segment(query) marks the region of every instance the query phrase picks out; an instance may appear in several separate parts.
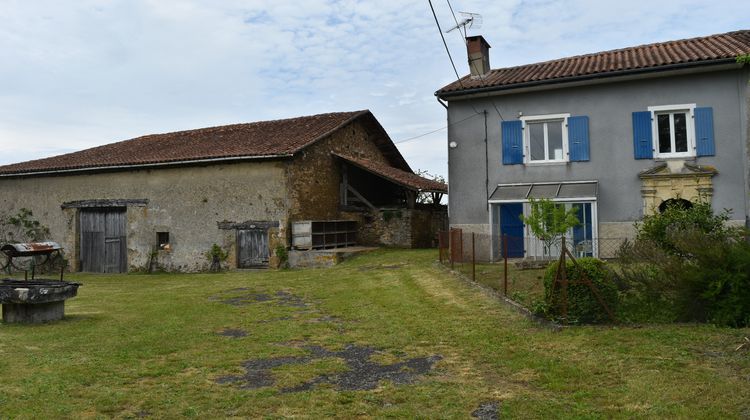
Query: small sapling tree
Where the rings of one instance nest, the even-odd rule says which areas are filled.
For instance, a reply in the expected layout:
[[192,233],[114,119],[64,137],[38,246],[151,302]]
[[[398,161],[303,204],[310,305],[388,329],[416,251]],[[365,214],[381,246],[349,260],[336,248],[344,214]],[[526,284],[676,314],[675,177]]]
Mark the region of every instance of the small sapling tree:
[[578,210],[575,206],[568,210],[565,209],[564,205],[555,203],[548,199],[532,199],[530,201],[530,212],[528,216],[521,215],[521,219],[529,228],[533,235],[543,243],[544,247],[543,251],[545,256],[550,256],[552,247],[559,244],[563,236],[572,228],[576,226],[580,223],[577,217]]

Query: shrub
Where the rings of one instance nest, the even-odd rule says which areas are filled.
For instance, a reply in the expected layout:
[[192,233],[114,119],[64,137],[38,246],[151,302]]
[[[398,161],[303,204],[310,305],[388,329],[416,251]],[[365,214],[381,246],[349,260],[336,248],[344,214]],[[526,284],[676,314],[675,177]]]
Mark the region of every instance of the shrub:
[[721,325],[736,327],[750,326],[750,244],[744,241],[720,241],[714,238],[709,239],[688,231],[676,235],[678,247],[690,255],[690,259],[683,259],[674,272],[675,276],[683,281],[678,286],[684,288],[676,303],[681,310],[679,314],[681,320],[706,321]]
[[640,322],[651,321],[685,321],[710,322],[720,325],[739,327],[750,325],[750,245],[743,238],[743,229],[727,226],[729,217],[727,211],[714,215],[707,204],[697,203],[691,208],[669,208],[663,213],[649,216],[636,225],[638,232],[636,242],[623,244],[619,252],[621,266],[620,275],[625,286],[622,294],[624,315],[628,320]]
[[[612,273],[603,261],[593,258],[588,257],[577,259],[577,265],[570,260],[566,260],[567,281],[575,283],[568,285],[568,294],[567,323],[601,323],[610,321],[609,315],[588,285],[578,282],[584,279],[584,273],[591,281],[610,310],[615,311],[618,305],[618,291],[613,279]],[[561,289],[559,285],[554,285],[555,276],[559,265],[559,261],[550,265],[545,272],[544,280],[546,307],[547,315],[558,319],[562,315],[561,298]]]
[[275,254],[278,259],[279,268],[288,268],[289,254],[287,248],[283,244],[279,244],[275,249]]
[[209,272],[217,272],[221,271],[221,263],[228,259],[229,253],[226,251],[217,244],[213,244],[210,250],[206,254],[206,258],[209,260],[210,264]]
[[730,218],[728,209],[718,214],[713,213],[709,203],[692,203],[692,207],[688,208],[675,204],[667,206],[664,212],[646,216],[640,222],[636,222],[637,240],[654,242],[660,248],[667,252],[679,255],[683,255],[681,250],[676,246],[673,235],[685,231],[697,231],[714,238],[722,240],[732,238],[739,238],[741,232],[735,228],[728,227],[726,223]]
[[621,321],[642,323],[647,322],[674,322],[678,317],[678,311],[674,304],[681,290],[671,276],[667,276],[666,272],[672,271],[666,268],[674,266],[676,257],[660,248],[654,241],[639,240],[634,242],[624,242],[618,252],[618,264],[615,277],[620,293],[620,305],[618,315]]

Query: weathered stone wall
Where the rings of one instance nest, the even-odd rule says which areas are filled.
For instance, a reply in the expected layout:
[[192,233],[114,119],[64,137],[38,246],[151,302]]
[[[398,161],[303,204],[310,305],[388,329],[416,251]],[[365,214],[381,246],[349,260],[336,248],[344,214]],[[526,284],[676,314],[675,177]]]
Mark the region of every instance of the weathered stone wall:
[[271,232],[271,243],[278,243],[278,236],[286,240],[287,215],[286,211],[287,187],[285,176],[285,163],[278,161],[255,161],[230,164],[57,176],[22,178],[0,178],[0,214],[14,214],[24,207],[32,210],[37,220],[50,227],[50,238],[61,243],[74,269],[78,269],[78,208],[61,209],[62,203],[80,200],[105,199],[148,199],[148,204],[142,207],[132,206],[127,209],[127,241],[129,270],[146,270],[156,245],[156,232],[165,231],[170,233],[171,250],[157,252],[157,266],[168,271],[195,271],[207,268],[209,263],[205,254],[215,242],[229,252],[228,266],[236,268],[236,234],[234,230],[218,229],[218,221],[240,222],[251,220],[279,221],[280,231]]
[[448,227],[447,206],[441,206],[437,208],[418,208],[413,211],[412,222],[411,226],[412,232],[412,248],[431,248],[437,246],[437,235],[439,231],[447,230]]
[[444,208],[440,210],[393,208],[395,209],[380,209],[376,211],[362,212],[343,212],[341,217],[358,221],[358,228],[357,241],[359,245],[372,246],[386,246],[406,248],[420,248],[431,247],[442,223],[440,220],[447,220],[447,213]]
[[362,157],[375,161],[387,163],[386,159],[376,145],[369,139],[371,135],[359,122],[355,121],[309,147],[287,162],[289,201],[289,221],[351,219],[340,212],[340,184],[341,180],[340,163],[330,152],[335,152]]
[[447,212],[444,207],[434,218],[431,211],[402,209],[382,209],[378,211],[364,212],[341,211],[340,204],[341,162],[330,154],[334,152],[362,157],[374,161],[390,164],[379,149],[371,139],[372,134],[359,122],[355,121],[330,136],[309,147],[287,163],[289,190],[289,221],[312,220],[358,220],[358,243],[362,245],[404,247],[431,246],[433,237],[441,225],[446,224]]

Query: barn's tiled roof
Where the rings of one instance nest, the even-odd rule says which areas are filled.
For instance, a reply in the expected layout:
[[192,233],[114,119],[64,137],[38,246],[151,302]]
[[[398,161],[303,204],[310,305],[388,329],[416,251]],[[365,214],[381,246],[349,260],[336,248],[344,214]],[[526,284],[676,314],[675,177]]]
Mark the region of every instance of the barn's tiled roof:
[[433,192],[447,193],[447,185],[443,183],[422,177],[413,173],[398,169],[369,159],[338,153],[331,153],[334,155],[358,167],[395,183],[414,190]]
[[505,89],[537,84],[562,82],[566,79],[613,76],[629,72],[657,70],[682,65],[699,65],[717,61],[731,62],[739,55],[750,54],[750,30],[742,30],[722,34],[643,45],[601,52],[506,68],[494,69],[481,77],[467,76],[442,88],[435,93],[439,96],[446,96],[476,89]]
[[0,171],[1,175],[41,173],[92,168],[133,167],[155,164],[164,164],[235,158],[267,158],[281,156],[291,156],[320,139],[329,135],[356,119],[360,119],[373,133],[373,139],[393,165],[406,170],[410,168],[369,110],[332,113],[278,120],[230,125],[159,134],[148,135],[58,156],[1,166]]

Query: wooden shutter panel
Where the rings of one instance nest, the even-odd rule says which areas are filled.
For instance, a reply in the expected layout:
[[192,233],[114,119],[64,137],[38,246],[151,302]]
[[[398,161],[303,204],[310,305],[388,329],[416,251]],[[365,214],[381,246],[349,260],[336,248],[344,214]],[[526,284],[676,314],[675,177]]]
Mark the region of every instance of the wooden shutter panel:
[[502,146],[502,162],[504,165],[523,164],[523,144],[522,121],[518,120],[511,121],[502,121],[501,124]]
[[589,131],[588,116],[575,116],[568,118],[568,131],[569,153],[570,161],[590,161]]
[[696,151],[697,156],[715,156],[715,151],[714,131],[713,122],[713,111],[711,107],[694,108]]
[[653,159],[653,154],[652,123],[651,118],[651,112],[647,111],[632,112],[633,128],[633,135],[634,155],[635,159]]

